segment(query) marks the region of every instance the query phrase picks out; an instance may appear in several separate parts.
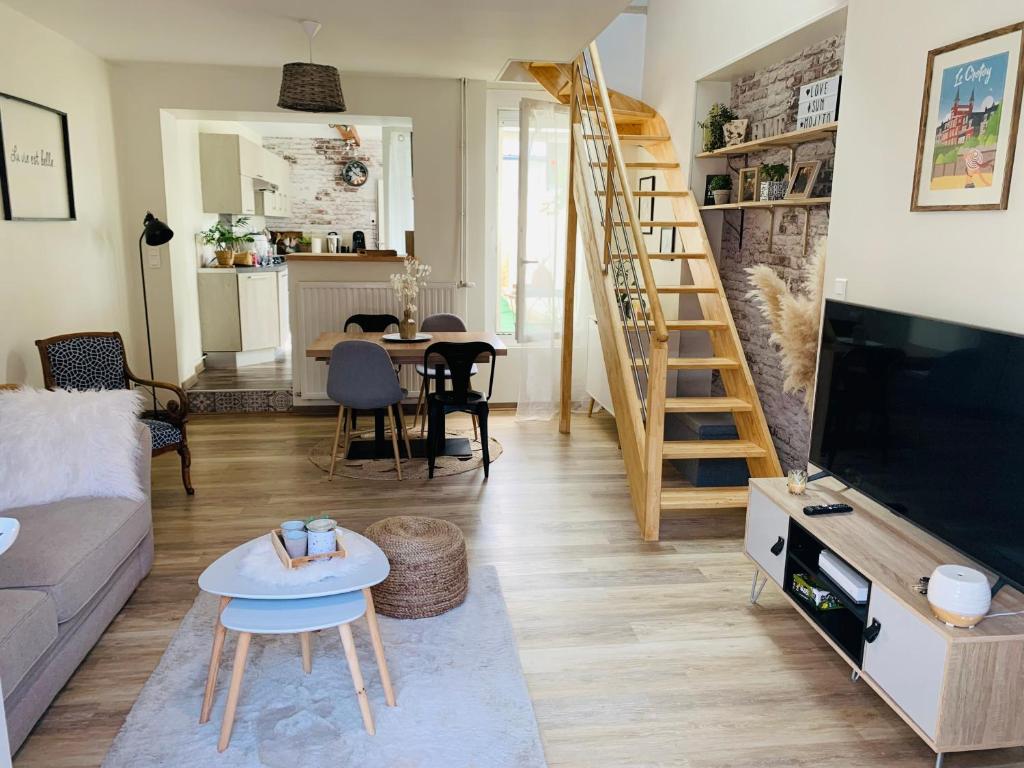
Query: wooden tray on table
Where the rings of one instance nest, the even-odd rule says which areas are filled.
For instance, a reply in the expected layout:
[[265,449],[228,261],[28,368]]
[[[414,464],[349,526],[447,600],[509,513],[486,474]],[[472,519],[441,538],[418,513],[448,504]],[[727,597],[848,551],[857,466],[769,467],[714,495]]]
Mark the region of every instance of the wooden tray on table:
[[274,548],[282,562],[289,570],[305,566],[314,561],[337,558],[345,558],[347,553],[343,545],[343,534],[339,529],[335,529],[337,548],[335,552],[304,556],[297,558],[290,558],[283,541],[282,530],[278,528],[271,531],[270,535]]

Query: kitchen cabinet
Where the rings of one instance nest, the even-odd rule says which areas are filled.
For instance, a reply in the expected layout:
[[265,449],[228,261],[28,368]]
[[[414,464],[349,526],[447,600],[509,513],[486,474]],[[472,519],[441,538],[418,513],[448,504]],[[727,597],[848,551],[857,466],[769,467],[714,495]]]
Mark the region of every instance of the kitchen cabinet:
[[[203,209],[207,213],[246,215],[286,216],[290,214],[290,164],[282,158],[241,136],[233,134],[200,134],[200,169]],[[254,179],[261,179],[276,187],[276,192],[256,191]]]
[[203,352],[244,352],[278,347],[282,344],[281,292],[278,279],[286,278],[286,271],[258,270],[247,272],[210,269],[200,271],[198,283],[201,332]]

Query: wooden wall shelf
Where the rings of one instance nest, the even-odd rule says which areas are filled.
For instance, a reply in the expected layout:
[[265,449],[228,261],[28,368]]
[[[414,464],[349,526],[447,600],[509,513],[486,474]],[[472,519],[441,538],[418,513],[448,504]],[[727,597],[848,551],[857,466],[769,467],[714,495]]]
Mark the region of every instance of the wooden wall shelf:
[[701,152],[695,156],[701,159],[736,156],[771,148],[780,147],[792,147],[800,144],[834,138],[838,130],[838,121],[817,127],[793,131],[762,139],[746,142],[736,145],[722,148],[709,152]]
[[698,208],[703,211],[712,210],[766,209],[770,209],[778,207],[789,207],[802,208],[824,206],[830,205],[831,197],[818,197],[820,198],[790,199],[767,201],[751,201],[739,203],[731,203],[719,205],[703,205]]

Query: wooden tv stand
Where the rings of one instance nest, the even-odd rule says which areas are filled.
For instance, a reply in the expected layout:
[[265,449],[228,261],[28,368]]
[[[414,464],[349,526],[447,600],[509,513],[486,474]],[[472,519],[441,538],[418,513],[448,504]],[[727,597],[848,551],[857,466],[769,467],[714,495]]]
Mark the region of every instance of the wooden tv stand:
[[[972,630],[951,628],[933,617],[926,597],[917,590],[918,582],[942,563],[966,563],[987,572],[939,540],[854,491],[839,492],[840,485],[831,478],[812,484],[804,496],[789,495],[784,478],[751,479],[746,523],[745,552],[756,565],[750,600],[755,603],[768,578],[853,669],[853,677],[868,683],[937,754],[936,766],[940,766],[945,752],[1024,746],[1024,615],[987,618]],[[818,612],[790,590],[792,575],[799,571],[818,579],[817,554],[823,547],[831,550],[871,582],[866,606],[845,598],[842,608]],[[1024,593],[1004,586],[993,600],[992,612],[1024,611]],[[844,502],[854,507],[853,513],[810,517],[802,512],[804,505]],[[759,572],[767,576],[758,585]]]

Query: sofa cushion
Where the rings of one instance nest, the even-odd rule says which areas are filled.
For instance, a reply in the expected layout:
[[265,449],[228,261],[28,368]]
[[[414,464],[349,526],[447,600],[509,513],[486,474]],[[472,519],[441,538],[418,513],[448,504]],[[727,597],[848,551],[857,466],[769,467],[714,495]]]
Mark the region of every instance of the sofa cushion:
[[3,683],[5,694],[9,694],[23,679],[32,666],[56,640],[58,633],[55,603],[46,593],[38,591],[5,589],[0,591],[0,679]]
[[145,537],[151,526],[150,501],[137,502],[120,498],[73,498],[45,505],[5,510],[4,514],[20,520],[21,528],[18,540],[0,559],[0,588],[38,589],[50,594],[56,607],[58,621],[63,622],[73,617],[105,584],[118,567]]

